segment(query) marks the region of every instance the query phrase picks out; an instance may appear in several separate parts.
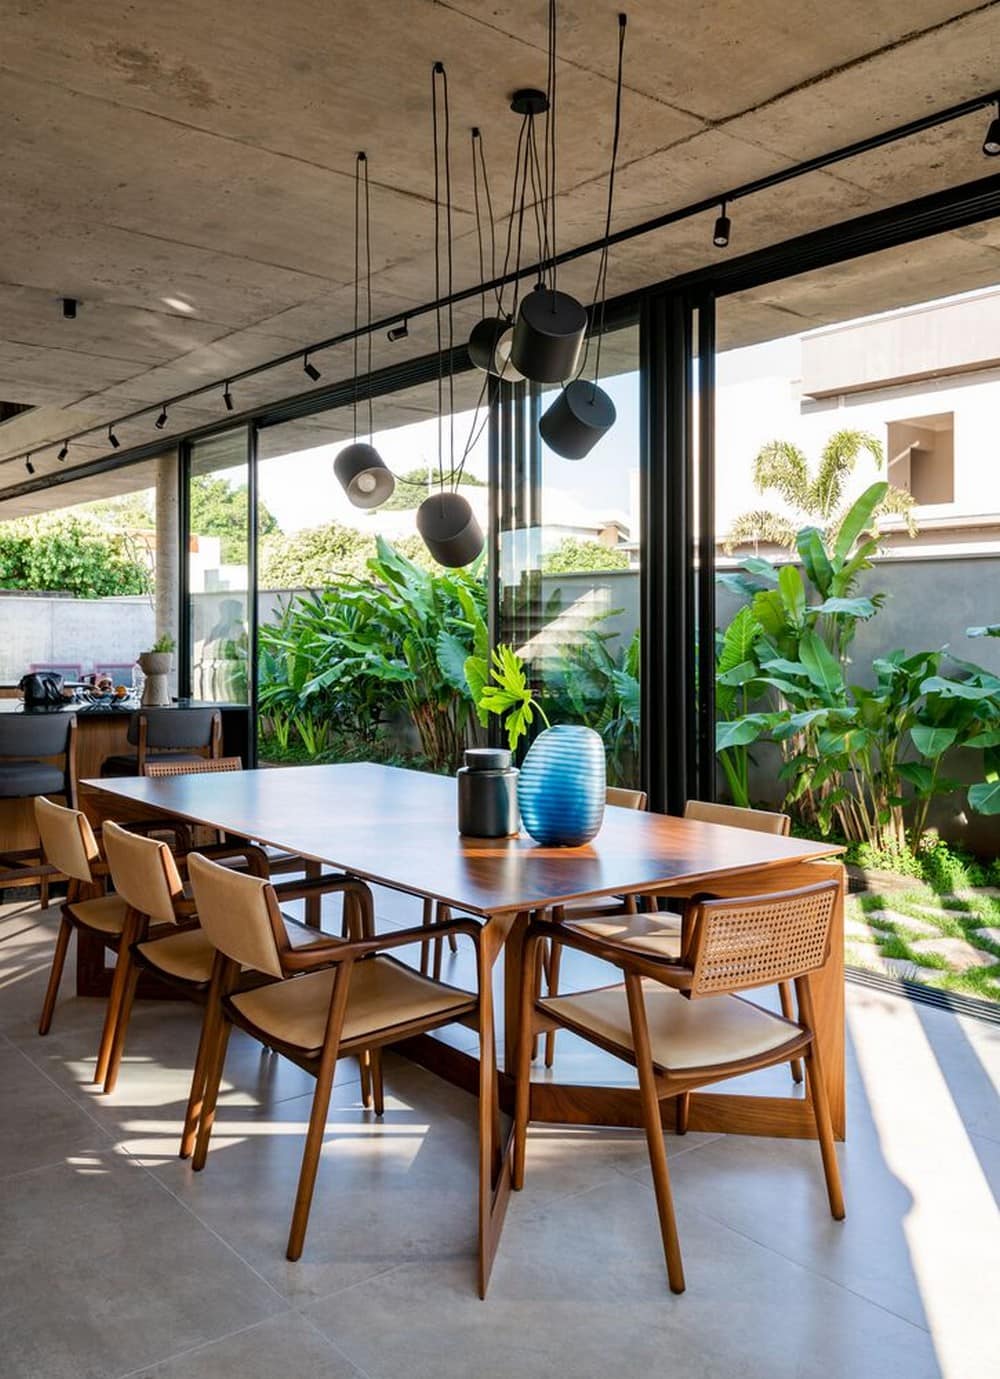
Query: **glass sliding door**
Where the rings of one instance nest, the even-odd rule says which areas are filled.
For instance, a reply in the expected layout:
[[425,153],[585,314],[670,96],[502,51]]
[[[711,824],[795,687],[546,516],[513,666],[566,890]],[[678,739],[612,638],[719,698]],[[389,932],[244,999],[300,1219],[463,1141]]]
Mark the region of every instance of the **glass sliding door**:
[[248,430],[241,428],[191,444],[186,463],[186,499],[188,542],[186,579],[187,595],[187,693],[196,701],[216,703],[250,704],[251,600],[253,551],[251,536],[251,471]]
[[511,644],[526,663],[549,721],[589,724],[604,738],[609,785],[639,786],[640,538],[640,453],[638,327],[609,332],[603,341],[601,386],[613,397],[618,421],[583,461],[561,459],[539,436],[538,420],[559,396],[556,389],[517,385],[503,401],[499,427],[501,487],[499,549],[499,641]]

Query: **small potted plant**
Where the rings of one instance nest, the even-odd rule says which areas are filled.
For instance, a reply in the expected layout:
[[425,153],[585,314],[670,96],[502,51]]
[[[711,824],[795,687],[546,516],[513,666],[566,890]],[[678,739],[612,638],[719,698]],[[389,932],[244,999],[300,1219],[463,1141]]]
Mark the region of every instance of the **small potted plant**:
[[149,650],[139,653],[138,662],[146,678],[142,698],[142,706],[168,706],[170,702],[168,679],[173,667],[174,638],[168,634],[161,634]]
[[524,829],[538,842],[550,846],[580,846],[594,837],[602,825],[606,790],[606,766],[603,740],[595,730],[580,724],[551,724],[530,686],[523,661],[512,647],[500,644],[493,651],[489,665],[483,657],[470,657],[465,664],[466,678],[481,721],[485,724],[492,713],[503,720],[512,753],[534,720],[536,711],[546,726],[529,748],[517,779],[518,804]]

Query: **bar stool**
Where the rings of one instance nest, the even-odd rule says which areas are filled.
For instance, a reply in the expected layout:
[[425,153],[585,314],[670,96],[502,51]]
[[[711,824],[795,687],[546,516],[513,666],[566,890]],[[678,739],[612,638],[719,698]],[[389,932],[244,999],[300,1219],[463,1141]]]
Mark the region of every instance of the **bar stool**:
[[[62,796],[69,807],[75,809],[77,803],[76,716],[56,710],[51,712],[0,714],[0,799],[34,799],[47,795]],[[49,879],[57,872],[43,859],[41,844],[33,847],[0,853],[0,886],[39,882],[41,908],[47,908]]]
[[172,707],[141,710],[129,720],[127,742],[137,748],[135,754],[116,754],[105,759],[100,772],[103,777],[143,776],[149,763],[156,761],[183,762],[219,758],[222,751],[222,715],[217,709],[203,708]]

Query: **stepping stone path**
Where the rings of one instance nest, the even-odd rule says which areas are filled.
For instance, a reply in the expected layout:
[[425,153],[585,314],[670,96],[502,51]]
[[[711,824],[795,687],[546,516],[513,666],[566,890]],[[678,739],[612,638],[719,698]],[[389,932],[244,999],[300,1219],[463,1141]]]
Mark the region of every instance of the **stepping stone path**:
[[913,932],[931,937],[940,936],[940,931],[938,927],[925,920],[892,910],[880,910],[865,911],[865,916],[868,922],[877,926],[893,925],[907,928]]
[[952,901],[960,901],[967,902],[982,898],[1000,899],[1000,887],[988,886],[963,890],[959,892],[942,895],[941,899]]
[[880,934],[874,930],[866,923],[858,919],[846,918],[844,922],[845,935],[850,938],[879,942]]
[[1000,961],[995,955],[975,947],[964,939],[942,936],[934,939],[923,939],[913,942],[912,947],[915,953],[933,954],[944,959],[954,971],[963,972],[975,967],[991,966]]
[[1000,927],[991,926],[993,927],[986,927],[978,928],[973,931],[976,936],[982,939],[985,939],[995,944],[1000,945]]
[[953,910],[922,904],[914,903],[914,908],[919,910],[923,914],[939,920],[953,920],[968,917],[969,912],[964,910]]

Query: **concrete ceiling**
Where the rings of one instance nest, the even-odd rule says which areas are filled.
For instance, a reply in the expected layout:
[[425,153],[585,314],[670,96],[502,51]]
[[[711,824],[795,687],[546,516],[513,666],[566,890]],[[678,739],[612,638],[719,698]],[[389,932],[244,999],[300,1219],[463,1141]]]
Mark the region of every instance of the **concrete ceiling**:
[[[0,426],[0,490],[24,477],[18,457],[70,432],[348,329],[352,315],[354,154],[365,147],[372,175],[374,312],[385,317],[432,298],[433,191],[429,104],[431,63],[441,58],[448,69],[453,127],[456,287],[479,280],[467,130],[483,129],[495,207],[508,206],[516,122],[506,109],[511,90],[546,78],[544,0],[242,1],[238,7],[210,1],[36,0],[3,10],[0,84],[5,160],[0,226],[0,398],[36,408]],[[1000,2],[844,0],[833,18],[826,0],[689,3],[678,0],[633,0],[629,12],[624,125],[614,225],[624,226],[997,86]],[[733,206],[732,255],[989,173],[980,151],[985,113]],[[854,264],[820,281],[814,274],[726,304],[720,343],[741,343],[1000,280],[1000,226],[974,228],[901,252],[875,274]],[[563,0],[559,41],[559,246],[591,240],[601,232],[611,127],[617,0]],[[610,258],[609,289],[613,295],[702,265],[713,257],[710,216],[622,246]],[[233,388],[239,409],[300,392],[308,382],[297,363]],[[374,340],[375,368],[434,348],[434,318],[422,318],[402,343]],[[214,395],[172,409],[166,435],[226,416]],[[345,346],[316,358],[325,383],[352,375],[352,350]],[[589,299],[596,263],[581,259],[561,272],[562,285]],[[153,434],[151,417],[120,428],[123,445],[144,443]],[[99,434],[73,447],[70,465],[106,453]],[[480,313],[474,301],[454,313],[459,338]],[[80,298],[77,320],[62,320],[59,297]],[[34,456],[41,474],[58,465],[52,448]],[[400,399],[400,422],[414,414]]]

